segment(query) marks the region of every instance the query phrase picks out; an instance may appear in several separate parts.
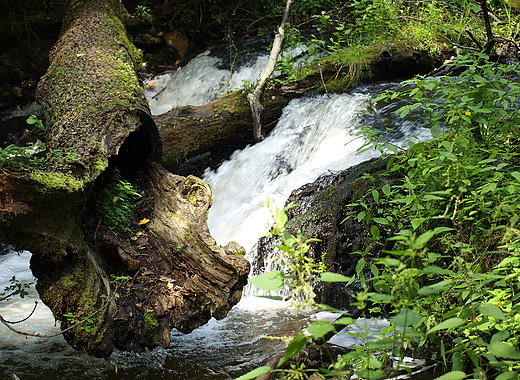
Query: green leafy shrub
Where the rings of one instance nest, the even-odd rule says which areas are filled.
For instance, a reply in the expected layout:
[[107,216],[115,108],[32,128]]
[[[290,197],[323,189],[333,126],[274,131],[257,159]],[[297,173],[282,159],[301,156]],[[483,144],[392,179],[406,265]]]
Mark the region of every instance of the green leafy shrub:
[[122,178],[118,170],[116,168],[109,183],[102,189],[97,191],[94,197],[96,205],[96,210],[103,223],[110,229],[115,232],[126,232],[130,234],[131,230],[128,226],[130,216],[135,207],[135,201],[142,196],[133,186],[130,182]]
[[[456,64],[466,68],[458,77],[418,78],[406,83],[402,91],[385,93],[377,101],[400,98],[412,100],[397,112],[404,118],[414,109],[421,110],[427,116],[433,137],[428,142],[412,143],[407,151],[390,158],[387,171],[400,174],[400,181],[372,188],[353,207],[349,217],[365,223],[374,241],[387,248],[386,257],[372,258],[364,254],[356,268],[357,277],[364,289],[356,295],[356,306],[367,314],[376,313],[386,315],[391,325],[379,333],[376,340],[358,347],[352,352],[338,357],[330,367],[319,369],[323,377],[335,377],[354,373],[362,378],[377,379],[391,372],[396,367],[384,356],[390,353],[401,357],[407,354],[420,355],[422,350],[433,349],[439,352],[439,365],[443,366],[445,374],[437,379],[518,379],[520,369],[520,225],[520,163],[518,159],[519,124],[518,105],[520,86],[515,79],[520,71],[517,65],[496,64],[481,56],[460,57]],[[286,348],[285,362],[309,342],[334,328],[330,322],[314,321],[305,333],[299,333]],[[319,275],[319,280],[353,282],[351,278],[337,278],[325,272]],[[372,140],[368,143],[386,152],[384,142]],[[354,322],[347,317],[341,321],[347,325]],[[256,371],[270,371],[265,366]],[[379,133],[373,132],[369,137],[377,137]]]

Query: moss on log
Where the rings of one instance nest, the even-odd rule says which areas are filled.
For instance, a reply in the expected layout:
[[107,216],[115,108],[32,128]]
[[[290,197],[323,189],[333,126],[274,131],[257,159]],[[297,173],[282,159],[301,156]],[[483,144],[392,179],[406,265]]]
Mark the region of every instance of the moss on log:
[[[128,40],[121,19],[121,3],[117,0],[71,0],[59,40],[51,51],[49,69],[38,85],[37,96],[42,105],[42,118],[46,126],[46,160],[37,167],[0,167],[0,241],[15,244],[17,249],[29,249],[33,254],[30,266],[38,280],[38,290],[42,299],[51,309],[63,328],[71,326],[75,320],[89,320],[63,334],[72,346],[98,356],[109,356],[114,347],[141,352],[145,347],[168,346],[172,327],[188,333],[213,317],[222,318],[239,299],[248,274],[249,263],[235,254],[244,250],[235,243],[220,248],[211,237],[206,226],[206,214],[211,202],[211,193],[207,184],[197,178],[173,176],[158,164],[162,149],[161,140],[136,75],[140,55]],[[107,222],[109,213],[120,216],[124,208],[118,200],[125,197],[132,212],[123,213],[123,224],[117,230]],[[119,185],[119,193],[111,195],[108,203],[113,209],[103,208],[103,195],[113,182]]]

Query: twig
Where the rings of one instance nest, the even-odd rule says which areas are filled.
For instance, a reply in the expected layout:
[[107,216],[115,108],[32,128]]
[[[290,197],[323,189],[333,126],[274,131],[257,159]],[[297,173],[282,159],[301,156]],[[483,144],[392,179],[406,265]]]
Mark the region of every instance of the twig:
[[38,302],[39,301],[35,301],[35,305],[34,305],[33,309],[28,316],[18,321],[9,321],[5,320],[5,322],[11,324],[15,324],[23,322],[30,318],[34,313],[36,309]]
[[261,142],[265,137],[265,131],[262,119],[262,115],[264,108],[260,100],[267,82],[275,68],[278,57],[281,51],[283,39],[284,39],[284,27],[288,17],[291,4],[293,0],[286,0],[286,7],[279,27],[275,35],[268,62],[265,68],[260,72],[260,78],[256,87],[253,92],[247,95],[252,114],[253,126],[253,135],[255,142]]
[[319,67],[321,80],[322,82],[326,93],[328,94],[328,92],[325,81],[324,80],[321,64],[319,64],[318,67]]
[[[21,335],[42,338],[49,338],[64,334],[64,333],[69,331],[84,323],[89,319],[96,315],[100,312],[107,308],[116,297],[118,287],[116,287],[111,298],[101,307],[88,316],[84,318],[80,321],[73,325],[65,329],[53,334],[48,334],[30,333],[16,329],[11,326],[12,323],[19,323],[17,322],[11,322],[7,320],[0,314],[0,322],[6,326],[10,330],[16,333]],[[28,317],[23,320],[30,318],[30,314]],[[31,316],[34,311],[34,308],[32,313],[31,311]]]
[[480,43],[474,36],[470,30],[468,29],[466,29],[466,32],[470,38],[475,44],[480,51],[484,50],[483,46]]

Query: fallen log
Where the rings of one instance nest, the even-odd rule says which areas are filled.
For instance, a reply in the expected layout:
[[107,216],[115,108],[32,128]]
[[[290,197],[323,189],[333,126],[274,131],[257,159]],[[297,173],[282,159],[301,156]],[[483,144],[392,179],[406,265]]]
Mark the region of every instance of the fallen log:
[[17,249],[32,251],[31,268],[38,281],[37,290],[64,329],[81,320],[82,326],[63,333],[69,344],[97,356],[109,356],[114,347],[141,352],[145,347],[168,346],[172,327],[186,333],[205,323],[212,317],[221,318],[239,301],[249,268],[249,263],[238,255],[244,250],[234,242],[221,248],[210,235],[206,223],[206,214],[211,202],[210,187],[198,178],[174,176],[159,165],[162,152],[161,139],[136,76],[140,55],[128,40],[121,18],[121,3],[117,0],[71,0],[59,40],[50,52],[50,67],[38,86],[36,97],[42,106],[42,119],[46,127],[45,138],[46,150],[37,157],[10,158],[0,170],[0,242],[15,244]]

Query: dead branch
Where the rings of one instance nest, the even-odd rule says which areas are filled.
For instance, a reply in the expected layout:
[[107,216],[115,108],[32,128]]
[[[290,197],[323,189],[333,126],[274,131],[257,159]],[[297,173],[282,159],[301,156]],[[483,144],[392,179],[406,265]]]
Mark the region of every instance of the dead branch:
[[253,118],[253,135],[255,142],[262,141],[265,137],[265,133],[262,116],[264,109],[260,99],[268,79],[270,78],[275,68],[278,57],[281,51],[282,44],[284,37],[284,27],[288,17],[292,0],[287,0],[285,10],[278,30],[275,35],[268,62],[265,68],[261,72],[259,81],[254,91],[247,96],[250,105]]

